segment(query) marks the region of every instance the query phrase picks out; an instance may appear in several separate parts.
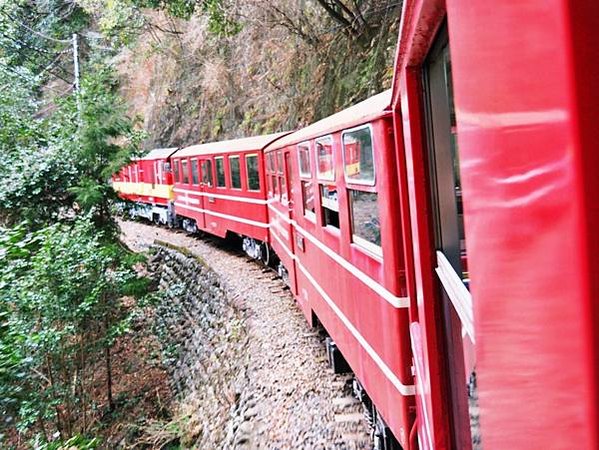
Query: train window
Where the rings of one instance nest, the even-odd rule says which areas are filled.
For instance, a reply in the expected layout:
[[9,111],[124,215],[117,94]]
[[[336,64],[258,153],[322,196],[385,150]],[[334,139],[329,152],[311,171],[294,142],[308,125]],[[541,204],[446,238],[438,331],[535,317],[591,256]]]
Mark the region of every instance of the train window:
[[364,126],[345,131],[342,138],[343,144],[343,151],[345,174],[347,181],[352,183],[374,185],[375,179],[374,154],[372,136],[372,130],[370,125]]
[[283,174],[283,162],[282,153],[281,151],[277,151],[276,157],[277,159],[277,172],[281,174],[282,172]]
[[260,191],[260,184],[258,162],[258,155],[253,154],[251,155],[246,155],[245,158],[247,174],[248,189],[252,191]]
[[199,185],[199,173],[198,160],[196,159],[192,159],[191,162],[191,166],[192,184],[197,185]]
[[182,160],[181,162],[182,182],[182,183],[187,184],[189,184],[189,180],[188,161],[186,160]]
[[226,187],[225,176],[224,161],[224,157],[216,157],[215,159],[216,173],[216,183],[217,187]]
[[312,181],[301,181],[304,215],[308,218],[315,220],[315,207],[314,196],[313,185]]
[[206,186],[210,187],[214,186],[213,185],[212,160],[203,160],[202,163],[202,181]]
[[322,180],[333,181],[335,178],[335,173],[333,153],[333,139],[331,135],[315,140],[317,163],[317,170],[318,178]]
[[354,243],[358,244],[377,254],[382,254],[381,243],[379,210],[378,207],[378,194],[374,192],[366,192],[353,189],[349,191],[351,214],[352,238]]
[[322,210],[323,226],[330,226],[339,229],[339,208],[337,188],[333,185],[320,185],[320,190]]
[[269,153],[267,156],[267,167],[270,172],[274,172],[275,171],[274,162],[274,153]]
[[297,149],[298,147],[299,171],[301,177],[311,177],[311,168],[310,149],[310,145],[309,141],[304,143],[298,144]]
[[229,163],[231,183],[231,187],[235,189],[241,189],[241,180],[240,167],[239,156],[229,156]]
[[279,176],[280,182],[280,189],[281,197],[280,199],[282,203],[286,203],[288,201],[287,194],[287,189],[286,180],[285,176],[281,176],[280,178]]

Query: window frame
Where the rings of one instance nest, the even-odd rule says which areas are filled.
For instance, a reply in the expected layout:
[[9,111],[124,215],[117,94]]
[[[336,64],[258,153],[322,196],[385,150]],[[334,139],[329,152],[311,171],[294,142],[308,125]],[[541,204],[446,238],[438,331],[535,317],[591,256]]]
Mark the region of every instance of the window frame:
[[[201,173],[200,164],[198,158],[191,158],[190,161],[190,184],[195,186],[199,186],[200,185],[201,177]],[[194,172],[193,170],[194,164],[195,161],[196,172],[197,182],[194,182]]]
[[[244,157],[246,177],[247,190],[250,192],[262,192],[262,185],[260,175],[260,161],[258,153],[249,153],[243,155]],[[258,189],[252,189],[250,185],[250,171],[248,165],[248,158],[256,158],[256,173],[258,181]]]
[[[241,171],[240,155],[228,155],[227,160],[228,160],[229,172],[230,182],[231,186],[230,188],[234,190],[243,190],[243,179]],[[239,179],[239,187],[235,187],[234,184],[233,179],[233,171],[231,161],[231,160],[236,159],[237,159],[238,163]]]
[[[214,157],[215,167],[215,185],[217,189],[226,189],[227,187],[225,160],[224,156],[216,156]],[[224,184],[222,185],[219,184],[218,165],[218,161],[222,161],[223,175],[223,180]]]
[[[372,123],[365,124],[348,129],[342,131],[341,136],[342,151],[343,167],[344,179],[347,185],[348,184],[364,186],[376,186],[377,177],[376,154],[375,150],[376,148],[373,129]],[[346,170],[345,149],[345,145],[344,138],[346,134],[361,130],[364,129],[368,129],[370,133],[372,145],[372,152],[373,174],[374,176],[372,181],[364,181],[352,179],[348,177]]]
[[[349,213],[349,224],[350,228],[351,244],[361,249],[369,252],[378,257],[382,258],[383,254],[382,241],[383,243],[382,235],[381,212],[379,206],[379,193],[376,191],[347,188],[348,193]],[[355,233],[354,219],[353,196],[350,191],[368,193],[377,195],[377,210],[379,223],[381,234],[381,245],[377,245],[360,236]]]
[[[200,173],[201,181],[202,185],[210,188],[214,188],[214,182],[213,163],[212,158],[207,158],[200,160]],[[208,184],[204,179],[204,175],[205,173],[209,175],[210,182]],[[204,170],[207,166],[210,170]]]
[[[301,191],[302,203],[303,216],[308,220],[316,224],[317,211],[316,204],[316,198],[314,195],[314,186],[318,184],[312,179],[301,179],[300,182]],[[306,209],[306,201],[304,197],[305,192],[303,186],[304,188],[304,183],[311,183],[311,187],[313,198],[313,203],[314,211],[309,211],[311,210]]]
[[[307,140],[309,141],[304,141],[297,144],[296,147],[298,161],[298,165],[299,175],[301,179],[308,179],[306,178],[312,179],[312,148],[311,141]],[[300,153],[300,147],[307,146],[308,152],[308,158],[309,169],[308,173],[302,172],[302,165]]]
[[[334,138],[333,134],[329,134],[314,139],[314,150],[316,166],[316,177],[318,181],[331,182],[336,182],[335,152]],[[333,166],[332,173],[332,178],[324,178],[321,174],[319,168],[319,161],[317,147],[318,142],[331,139],[332,146],[331,144],[332,154],[331,152]]]
[[189,170],[187,170],[187,181],[185,181],[186,175],[186,170],[184,169],[189,169],[189,159],[187,158],[183,158],[185,159],[181,159],[181,183],[184,184],[189,185],[190,178],[189,175]]

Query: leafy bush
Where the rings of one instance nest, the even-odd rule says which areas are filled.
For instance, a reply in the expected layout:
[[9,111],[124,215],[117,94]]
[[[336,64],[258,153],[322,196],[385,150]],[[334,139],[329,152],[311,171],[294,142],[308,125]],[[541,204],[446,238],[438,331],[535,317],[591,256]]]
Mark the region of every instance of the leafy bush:
[[[29,234],[24,226],[0,231],[0,383],[0,410],[3,416],[15,422],[20,433],[36,432],[38,440],[46,442],[56,433],[63,439],[86,433],[99,408],[113,410],[110,350],[117,338],[129,330],[130,310],[124,307],[121,300],[126,295],[141,296],[147,291],[147,280],[138,276],[133,268],[136,258],[132,258],[115,244],[108,244],[89,218],[81,218],[72,223],[59,223]],[[90,394],[92,387],[103,379],[106,389],[106,401],[102,404],[94,404]]]

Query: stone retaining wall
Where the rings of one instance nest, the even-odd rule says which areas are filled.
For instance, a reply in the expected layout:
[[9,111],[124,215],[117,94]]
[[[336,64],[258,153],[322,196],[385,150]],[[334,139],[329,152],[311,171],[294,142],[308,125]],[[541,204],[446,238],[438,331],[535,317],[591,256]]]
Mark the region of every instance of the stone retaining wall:
[[245,384],[245,353],[248,336],[245,317],[241,307],[229,299],[218,275],[199,258],[185,250],[162,243],[158,243],[151,247],[151,267],[158,281],[163,297],[156,311],[156,329],[163,346],[166,366],[170,376],[172,387],[180,402],[184,421],[184,434],[193,437],[191,442],[183,443],[198,448],[222,448],[230,446],[229,442],[233,437],[230,422],[236,414],[238,400]]

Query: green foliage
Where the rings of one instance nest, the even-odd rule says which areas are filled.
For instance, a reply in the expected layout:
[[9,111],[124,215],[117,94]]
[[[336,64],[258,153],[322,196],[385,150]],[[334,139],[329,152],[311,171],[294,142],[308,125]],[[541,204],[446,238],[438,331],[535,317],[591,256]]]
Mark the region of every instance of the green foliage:
[[[70,0],[19,1],[9,0],[0,0],[0,58],[4,58],[6,63],[13,67],[25,68],[35,73],[41,73],[45,76],[50,75],[51,70],[50,66],[55,68],[57,62],[63,62],[62,52],[69,47],[72,33],[81,31],[89,23],[89,17],[76,3]],[[68,79],[70,68],[63,68],[53,73]],[[66,55],[65,62],[70,56]]]
[[33,429],[39,433],[38,439],[45,440],[57,430],[65,440],[87,431],[92,417],[99,405],[92,405],[89,392],[100,363],[116,338],[128,331],[131,311],[124,307],[120,299],[125,295],[141,295],[147,291],[147,280],[138,276],[132,266],[134,259],[127,258],[117,244],[108,244],[89,218],[81,218],[70,224],[55,224],[34,233],[28,233],[25,226],[0,232],[0,372],[0,411],[2,415],[15,421],[20,432],[26,433]]
[[202,5],[204,11],[207,15],[209,20],[209,31],[218,36],[224,37],[237,35],[241,31],[242,27],[241,23],[234,18],[227,12],[227,8],[222,4],[222,0],[204,0]]

